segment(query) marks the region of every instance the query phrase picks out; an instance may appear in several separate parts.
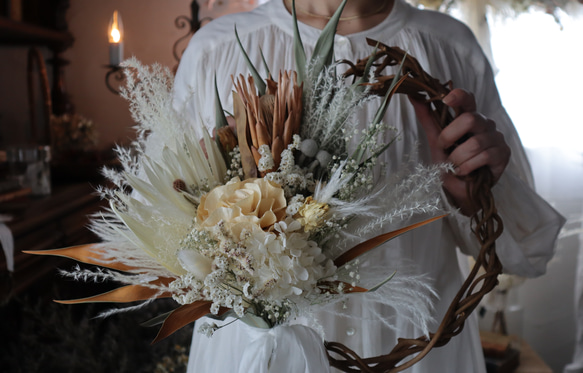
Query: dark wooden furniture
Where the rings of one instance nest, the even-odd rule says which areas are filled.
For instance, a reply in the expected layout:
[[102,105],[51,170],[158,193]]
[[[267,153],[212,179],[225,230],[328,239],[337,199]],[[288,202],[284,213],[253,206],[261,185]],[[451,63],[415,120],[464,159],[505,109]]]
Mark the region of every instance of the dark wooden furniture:
[[0,16],[0,45],[31,47],[48,47],[52,53],[52,57],[48,62],[53,65],[52,74],[52,84],[50,95],[52,114],[59,115],[71,112],[73,108],[65,88],[64,68],[68,65],[68,61],[62,58],[62,53],[73,45],[74,38],[69,31],[65,16],[69,5],[69,0],[22,0],[22,21],[13,20],[5,16]]
[[[104,204],[89,183],[54,186],[52,195],[43,198],[27,197],[0,204],[0,213],[12,215],[14,219],[7,224],[13,234],[15,243],[15,270],[12,277],[12,295],[17,295],[24,292],[33,285],[40,283],[47,278],[54,278],[56,268],[67,260],[50,257],[29,255],[21,252],[27,250],[46,250],[94,242],[98,240],[88,228],[88,216],[100,210]],[[6,273],[6,260],[1,252],[0,272]],[[6,284],[2,284],[1,288],[7,288]]]

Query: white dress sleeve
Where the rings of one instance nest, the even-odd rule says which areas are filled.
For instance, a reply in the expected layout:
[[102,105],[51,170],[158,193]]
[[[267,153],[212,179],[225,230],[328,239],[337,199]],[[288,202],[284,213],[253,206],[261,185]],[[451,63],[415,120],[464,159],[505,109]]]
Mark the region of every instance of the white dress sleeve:
[[[484,74],[478,74],[477,82],[484,89],[476,97],[478,109],[495,122],[498,130],[503,133],[504,137],[512,152],[508,166],[499,180],[492,190],[498,212],[503,221],[504,231],[496,242],[496,251],[506,273],[527,277],[536,277],[545,273],[547,264],[553,255],[557,236],[565,221],[562,216],[534,191],[534,185],[530,165],[515,128],[500,101],[491,70],[484,57]],[[471,230],[470,219],[458,213],[449,217],[449,223],[456,236],[458,246],[467,254],[476,256],[480,249],[478,242]]]

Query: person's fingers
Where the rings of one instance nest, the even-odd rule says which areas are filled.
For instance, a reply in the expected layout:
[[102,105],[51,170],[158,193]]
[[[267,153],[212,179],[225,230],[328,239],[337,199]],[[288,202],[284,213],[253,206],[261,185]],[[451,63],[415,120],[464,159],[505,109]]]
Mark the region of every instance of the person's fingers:
[[429,146],[431,150],[434,162],[442,162],[446,160],[446,155],[440,149],[438,142],[441,130],[432,115],[430,106],[426,103],[416,100],[409,96],[409,99],[414,108],[418,120],[422,126],[427,137]]
[[479,113],[464,113],[459,116],[449,125],[443,129],[438,138],[438,145],[444,149],[448,149],[457,143],[465,136],[468,137],[473,134],[477,134],[487,132],[496,132],[496,127],[493,121],[489,120]]
[[474,95],[471,93],[462,89],[456,88],[458,89],[454,89],[442,99],[443,103],[453,108],[458,109],[462,112],[472,112],[476,111],[476,103]]
[[498,132],[493,133],[481,134],[473,136],[455,149],[450,155],[448,159],[456,168],[456,172],[458,176],[465,176],[474,170],[483,166],[488,166],[492,169],[493,173],[497,173],[500,168],[503,170],[508,161],[510,154],[510,150],[504,141],[503,135]]

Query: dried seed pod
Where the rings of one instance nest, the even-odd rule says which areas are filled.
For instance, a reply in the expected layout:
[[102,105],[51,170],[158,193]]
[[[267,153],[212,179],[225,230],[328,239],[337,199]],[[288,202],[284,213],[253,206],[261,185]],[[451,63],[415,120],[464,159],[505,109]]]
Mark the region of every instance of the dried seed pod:
[[316,158],[319,162],[321,166],[322,167],[324,168],[328,165],[332,158],[332,155],[328,152],[324,150],[319,150],[317,154],[316,153]]
[[173,189],[178,192],[181,192],[186,191],[186,184],[183,180],[179,179],[176,179],[173,183]]
[[303,139],[301,143],[299,149],[305,156],[312,158],[317,154],[319,149],[316,141],[312,139]]
[[320,164],[319,164],[318,160],[313,160],[308,167],[308,169],[310,172],[314,172]]
[[237,146],[238,142],[236,137],[230,127],[223,127],[218,129],[216,135],[223,149],[227,153],[229,153]]

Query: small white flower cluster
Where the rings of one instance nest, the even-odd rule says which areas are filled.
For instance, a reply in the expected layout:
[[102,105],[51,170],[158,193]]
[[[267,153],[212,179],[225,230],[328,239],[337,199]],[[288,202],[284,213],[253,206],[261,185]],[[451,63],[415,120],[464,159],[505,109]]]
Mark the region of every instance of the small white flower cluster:
[[225,307],[233,309],[235,313],[238,317],[243,317],[245,313],[245,309],[243,297],[240,295],[235,294],[235,292],[239,292],[236,281],[233,279],[233,275],[229,270],[229,264],[227,260],[219,260],[214,261],[219,264],[214,271],[205,278],[203,292],[204,299],[208,299],[213,302],[210,309],[212,314],[218,314],[220,307]]
[[294,151],[298,149],[302,140],[299,135],[293,135],[293,141],[281,154],[281,161],[278,170],[270,173],[265,176],[266,179],[281,185],[286,197],[288,199],[300,192],[304,191],[313,192],[316,184],[313,174],[306,169],[295,164]]
[[185,238],[180,241],[180,245],[182,249],[194,250],[200,252],[204,255],[209,249],[217,245],[218,242],[214,239],[208,231],[202,230],[194,227],[188,234]]
[[259,147],[258,151],[261,156],[257,166],[259,172],[265,172],[271,170],[275,167],[275,163],[270,149],[268,145],[264,144]]
[[[358,197],[363,195],[363,192],[371,192],[374,187],[374,174],[373,170],[378,162],[378,157],[388,145],[378,139],[388,130],[396,131],[396,129],[381,122],[376,124],[372,124],[367,128],[360,131],[355,130],[355,133],[345,137],[345,141],[349,142],[352,136],[362,135],[356,151],[346,161],[342,172],[342,176],[353,175],[352,179],[338,192],[338,198],[345,201],[351,201]],[[343,161],[337,157],[333,157],[333,161],[336,161],[331,170],[332,173],[338,169]],[[390,144],[394,139],[389,142]]]
[[215,323],[210,324],[208,323],[203,323],[198,329],[198,333],[205,335],[210,338],[219,328],[219,326]]
[[294,303],[287,299],[285,299],[279,304],[275,304],[271,302],[260,301],[256,303],[257,314],[264,320],[273,325],[279,324],[288,320],[293,313],[298,313],[294,310],[295,306]]
[[238,146],[234,146],[236,147],[229,153],[229,157],[231,161],[227,171],[225,180],[230,180],[236,177],[244,178],[244,173],[241,162],[241,156],[240,151]]
[[303,207],[305,199],[304,195],[298,194],[294,196],[288,201],[288,205],[286,209],[286,214],[288,217],[292,217],[297,214],[299,210]]
[[[353,175],[343,188],[338,191],[338,199],[345,201],[350,201],[364,194],[363,192],[370,192],[374,186],[374,179],[372,169],[377,161],[377,157],[372,157],[361,164],[359,164],[355,159],[347,160],[342,171],[342,177]],[[332,174],[340,167],[340,163],[335,163],[331,170]]]
[[191,274],[187,274],[181,276],[170,284],[170,288],[172,291],[172,298],[177,302],[182,305],[194,303],[194,302],[202,299],[201,292],[203,287],[203,283],[195,279],[195,277]]

